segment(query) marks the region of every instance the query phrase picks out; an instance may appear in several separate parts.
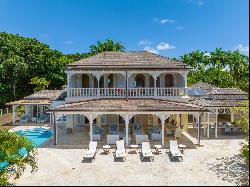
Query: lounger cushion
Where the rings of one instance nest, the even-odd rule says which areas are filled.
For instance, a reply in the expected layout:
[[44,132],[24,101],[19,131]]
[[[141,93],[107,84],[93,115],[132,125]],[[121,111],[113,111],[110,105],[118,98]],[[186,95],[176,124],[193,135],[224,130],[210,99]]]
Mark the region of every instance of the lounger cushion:
[[116,157],[121,157],[126,156],[125,150],[116,150]]

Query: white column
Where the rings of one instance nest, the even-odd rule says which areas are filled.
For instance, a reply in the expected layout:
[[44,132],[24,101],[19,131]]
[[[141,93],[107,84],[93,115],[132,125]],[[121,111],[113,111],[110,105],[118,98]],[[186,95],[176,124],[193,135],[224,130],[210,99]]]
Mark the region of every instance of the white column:
[[89,121],[90,123],[90,141],[92,141],[93,137],[93,132],[92,134],[93,129],[92,131],[93,119],[92,115],[91,113]]
[[6,112],[8,115],[9,111],[9,108],[6,108]]
[[181,73],[181,74],[184,79],[185,95],[186,96],[188,96],[188,92],[187,88],[188,90],[187,81],[187,72],[183,72],[185,73]]
[[53,118],[54,130],[54,145],[57,145],[57,132],[56,119],[56,113],[53,113],[52,118]]
[[154,77],[154,97],[157,97],[157,90],[156,83],[157,79],[155,74]]
[[198,137],[197,144],[200,145],[200,127],[201,123],[200,125],[201,119],[200,115],[201,116],[199,113],[197,116],[197,120],[196,118],[198,125]]
[[207,138],[210,138],[210,124],[208,122],[207,134]]
[[52,113],[50,113],[50,119],[49,123],[52,124]]
[[234,113],[231,111],[230,110],[231,114],[231,122],[234,122]]
[[211,113],[208,113],[208,127],[207,138],[210,138],[210,123],[209,114]]
[[100,77],[98,73],[97,80],[97,95],[99,99],[100,95],[100,85],[99,87],[100,81]]
[[215,138],[217,138],[218,133],[217,135],[218,127],[217,129],[218,123],[218,109],[216,109],[216,114],[215,119],[216,117],[215,121],[216,119],[215,130]]
[[70,84],[69,86],[70,80],[70,75],[71,74],[67,73],[67,97],[71,96],[70,95],[69,90]]
[[13,121],[13,125],[15,125],[15,112],[16,106],[14,104],[12,107],[12,113]]
[[3,115],[3,109],[0,109],[0,116]]
[[125,123],[126,129],[126,145],[129,145],[129,140],[128,133],[129,119],[128,115],[126,115]]
[[161,121],[162,127],[162,145],[164,145],[164,126],[165,122],[164,115],[163,113]]

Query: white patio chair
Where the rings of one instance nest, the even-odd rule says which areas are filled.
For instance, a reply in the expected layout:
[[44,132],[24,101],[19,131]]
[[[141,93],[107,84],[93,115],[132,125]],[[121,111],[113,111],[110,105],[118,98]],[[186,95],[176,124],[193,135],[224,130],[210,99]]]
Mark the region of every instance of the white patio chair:
[[96,147],[97,149],[97,142],[95,141],[90,141],[89,143],[89,147],[87,151],[84,153],[83,160],[88,159],[95,159],[95,156],[97,151]]
[[122,158],[124,162],[126,159],[126,151],[124,145],[124,140],[118,140],[120,141],[116,141],[116,147],[117,145],[114,156],[114,157],[115,162],[117,158]]
[[150,148],[150,144],[147,140],[147,142],[142,142],[142,150],[141,148],[142,156],[142,160],[146,158],[148,158],[152,161],[154,161],[154,158],[152,152]]
[[177,143],[177,140],[170,140],[170,157],[171,161],[172,161],[177,158],[177,159],[181,159],[182,162],[183,160],[183,155],[180,150]]

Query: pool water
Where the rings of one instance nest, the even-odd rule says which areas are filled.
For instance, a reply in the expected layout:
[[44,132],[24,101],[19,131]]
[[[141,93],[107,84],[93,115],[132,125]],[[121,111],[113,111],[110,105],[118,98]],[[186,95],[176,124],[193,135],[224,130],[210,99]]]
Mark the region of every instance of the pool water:
[[49,139],[50,139],[53,134],[50,130],[43,128],[32,128],[34,129],[30,129],[17,131],[17,133],[21,135],[26,137],[33,142],[35,147],[37,147],[45,142]]
[[[34,128],[32,129],[22,130],[15,132],[22,136],[24,136],[31,140],[35,147],[37,147],[45,142],[50,139],[53,134],[51,131],[44,128]],[[0,169],[8,166],[8,163],[6,162],[0,162]],[[24,155],[28,153],[27,152],[24,148],[19,150],[20,154]]]

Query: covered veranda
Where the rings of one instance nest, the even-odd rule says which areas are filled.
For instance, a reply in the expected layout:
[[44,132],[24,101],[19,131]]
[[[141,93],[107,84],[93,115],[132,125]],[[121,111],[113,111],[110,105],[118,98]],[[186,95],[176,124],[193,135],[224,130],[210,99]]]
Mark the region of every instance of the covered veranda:
[[[38,100],[40,99],[34,100],[27,100],[23,99],[23,100],[16,101],[6,104],[12,106],[12,110],[13,118],[12,116],[13,125],[17,124],[16,123],[16,110],[18,106],[23,106],[25,110],[24,116],[25,115],[29,116],[29,120],[26,122],[31,122],[29,121],[35,122],[37,118],[41,116],[46,115],[46,110],[50,107],[51,103],[50,101],[46,100]],[[49,115],[49,123],[52,124],[52,116],[51,114],[47,114]]]
[[[76,128],[71,136],[71,137],[79,131],[84,132],[80,129],[85,129],[85,133],[81,133],[84,138],[84,143],[88,144],[88,140],[93,140],[93,127],[99,124],[94,123],[95,119],[99,116],[106,115],[119,115],[123,120],[125,135],[124,140],[125,138],[126,145],[130,145],[130,131],[129,129],[133,128],[133,123],[130,122],[132,118],[137,115],[150,115],[157,116],[160,122],[160,125],[156,122],[153,126],[160,126],[161,129],[161,137],[157,143],[162,145],[166,144],[166,140],[172,137],[167,136],[166,129],[166,121],[171,115],[192,114],[195,116],[197,127],[198,127],[197,142],[198,146],[200,143],[200,120],[202,113],[206,110],[201,107],[191,104],[180,102],[168,101],[164,100],[148,99],[131,99],[127,100],[123,99],[102,99],[98,100],[95,100],[78,102],[65,104],[54,108],[47,111],[53,113],[54,118],[58,115],[67,115],[67,121],[71,119],[68,116],[73,115],[79,114],[84,116],[89,120],[88,126]],[[58,139],[63,139],[63,138],[57,136],[67,136],[66,134],[58,133],[61,128],[59,124],[54,123],[54,144],[58,144]],[[66,128],[70,127],[75,128],[73,124],[66,124]],[[102,139],[104,145],[106,143],[105,139],[107,134],[106,133],[103,141]],[[64,138],[65,141],[62,143],[67,144],[67,138]]]
[[234,122],[237,117],[234,113],[234,108],[237,107],[246,107],[241,102],[242,100],[217,99],[217,100],[200,99],[200,100],[195,101],[196,104],[199,104],[199,106],[202,106],[208,110],[208,111],[204,113],[202,120],[201,118],[201,123],[203,127],[204,131],[204,135],[208,138],[217,138],[221,134],[225,134],[225,124],[229,125],[232,129],[234,126]]

